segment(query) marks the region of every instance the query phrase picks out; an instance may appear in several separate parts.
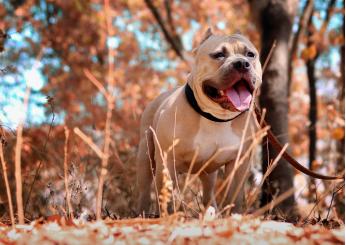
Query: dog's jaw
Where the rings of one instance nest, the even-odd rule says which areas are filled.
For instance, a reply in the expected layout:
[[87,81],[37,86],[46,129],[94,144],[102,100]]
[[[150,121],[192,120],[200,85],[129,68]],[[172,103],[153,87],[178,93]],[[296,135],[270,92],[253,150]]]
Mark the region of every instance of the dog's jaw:
[[212,100],[207,96],[203,90],[203,86],[200,84],[193,82],[189,82],[189,84],[192,89],[194,93],[195,98],[201,110],[212,115],[217,118],[224,120],[228,120],[230,118],[234,118],[240,114],[241,112],[237,111],[233,111],[225,108],[221,106],[220,105],[219,103]]
[[204,92],[209,99],[219,104],[223,108],[231,111],[238,112],[242,112],[248,110],[253,97],[254,85],[250,76],[246,75],[240,75],[236,76],[230,77],[225,86],[220,86],[216,83],[211,80],[203,81],[202,88]]

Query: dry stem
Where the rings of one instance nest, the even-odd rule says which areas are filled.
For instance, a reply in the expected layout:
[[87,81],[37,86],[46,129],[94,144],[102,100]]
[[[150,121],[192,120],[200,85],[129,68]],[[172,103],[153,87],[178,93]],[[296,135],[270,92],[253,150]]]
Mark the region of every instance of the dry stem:
[[266,59],[262,68],[263,74],[264,72],[265,71],[270,60],[274,50],[276,47],[277,42],[275,39],[274,41],[267,57],[266,58]]
[[114,107],[113,102],[109,101],[108,102],[107,107],[107,111],[105,129],[104,144],[103,155],[101,165],[101,169],[98,186],[96,202],[96,218],[99,219],[101,218],[102,198],[104,181],[107,173],[107,168],[109,156],[109,152],[111,139],[110,132],[111,134],[111,124],[112,112]]
[[83,71],[85,75],[98,89],[104,96],[108,101],[108,98],[110,98],[110,96],[108,92],[107,92],[105,88],[102,84],[102,83],[98,81],[92,73],[87,69],[83,69]]
[[68,186],[69,186],[68,179],[68,165],[67,161],[68,153],[68,147],[69,133],[69,129],[65,126],[65,136],[64,155],[64,177],[65,185],[66,199],[68,207],[67,216],[69,217],[73,217],[73,209],[71,203],[71,197],[70,192]]
[[185,192],[188,185],[189,182],[190,184],[190,178],[192,171],[194,165],[198,156],[199,152],[199,148],[198,146],[195,150],[193,157],[191,161],[187,175],[185,179],[184,187],[182,193],[183,196]]
[[29,100],[31,90],[29,86],[27,85],[24,98],[24,110],[23,117],[17,128],[17,139],[15,149],[15,168],[16,190],[17,208],[18,218],[19,224],[24,224],[24,216],[22,186],[21,165],[21,151],[23,142],[23,138],[22,136],[24,123],[27,111]]
[[148,139],[148,131],[145,132],[146,138],[146,143],[148,151],[148,155],[150,163],[150,172],[151,172],[154,184],[155,190],[156,199],[158,203],[158,207],[159,205],[159,193],[157,187],[155,176],[154,169],[153,160],[151,158],[149,146]]
[[292,188],[278,196],[277,198],[273,200],[269,203],[262,207],[252,214],[253,217],[257,217],[263,214],[267,211],[270,210],[292,195],[294,194],[295,190],[296,189]]
[[[252,100],[250,105],[249,112],[246,118],[245,125],[244,130],[243,128],[240,146],[238,150],[237,156],[235,161],[234,166],[227,182],[227,185],[225,193],[227,193],[231,185],[231,183],[235,174],[235,173],[241,164],[239,162],[243,149],[245,141],[245,137],[249,126],[251,115],[254,110],[254,100]],[[225,194],[221,202],[221,204],[222,206],[226,198],[226,196]],[[253,97],[255,97],[258,89],[255,89],[253,92]]]
[[8,180],[7,171],[7,165],[4,156],[3,150],[3,146],[1,142],[0,143],[0,155],[2,166],[4,178],[6,189],[9,206],[10,216],[12,227],[14,227],[15,223],[13,208],[11,192]]
[[[102,158],[100,175],[99,180],[96,201],[96,218],[101,220],[101,213],[103,193],[103,187],[104,183],[107,173],[107,169],[108,161],[110,153],[111,133],[111,126],[112,112],[114,108],[114,98],[109,92],[105,92],[105,89],[97,86],[96,84],[102,85],[96,79],[90,79],[98,88],[101,92],[104,91],[104,95],[107,101],[107,108],[105,128],[103,154]],[[114,53],[112,49],[108,47],[108,72],[107,76],[108,90],[114,85],[114,79],[113,72],[114,66],[112,60]],[[109,0],[104,0],[104,10],[106,18],[106,23],[107,35],[111,35],[112,28],[111,21],[110,11]]]
[[[163,152],[163,151],[157,137],[155,130],[150,126],[150,130],[152,131],[153,137],[155,141],[159,151],[163,166],[163,185],[161,190],[157,190],[161,193],[159,197],[158,204],[159,212],[160,216],[166,214],[167,212],[167,206],[168,198],[169,200],[172,195],[174,207],[175,210],[175,204],[173,192],[174,186],[171,190],[171,195],[169,195],[167,190],[170,186],[168,182],[172,183],[172,179],[167,168],[167,163],[166,165],[167,159],[167,153],[169,152]],[[175,143],[174,141],[173,144],[170,148],[172,149]],[[162,210],[161,208],[160,206],[162,206]]]
[[258,195],[265,180],[271,173],[273,171],[283,154],[286,150],[288,146],[287,142],[282,149],[273,162],[274,163],[269,164],[267,170],[264,175],[259,185],[255,187],[254,191],[251,194],[248,199],[247,203],[247,207],[250,207],[253,203]]
[[91,149],[95,152],[100,159],[102,159],[104,154],[103,153],[95,143],[93,143],[93,140],[81,131],[79,128],[75,127],[74,129],[74,133],[80,137]]
[[[257,132],[256,131],[256,135],[253,141],[247,150],[235,165],[230,175],[227,176],[223,183],[217,190],[215,194],[215,197],[217,197],[222,191],[226,186],[230,185],[235,173],[235,170],[245,161],[247,157],[265,136],[268,129],[268,127],[262,129]],[[223,201],[224,203],[225,198],[222,199],[224,199]]]

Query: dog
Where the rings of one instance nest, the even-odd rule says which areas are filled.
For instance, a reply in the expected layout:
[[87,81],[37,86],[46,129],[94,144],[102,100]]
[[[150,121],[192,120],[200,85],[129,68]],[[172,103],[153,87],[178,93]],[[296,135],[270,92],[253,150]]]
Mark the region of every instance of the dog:
[[[224,166],[225,170],[225,176],[229,176],[234,168],[245,124],[253,98],[253,91],[261,85],[262,69],[257,49],[247,38],[240,34],[224,35],[213,34],[212,30],[208,29],[198,46],[194,51],[194,58],[191,72],[184,85],[171,91],[165,92],[160,95],[145,108],[141,119],[139,148],[136,161],[137,173],[137,181],[139,193],[137,210],[139,214],[148,213],[150,208],[150,191],[154,178],[159,194],[163,186],[163,170],[167,168],[174,187],[176,187],[176,174],[190,172],[194,174],[199,173],[199,177],[202,183],[204,206],[211,205],[217,208],[214,191],[218,169]],[[241,212],[244,195],[243,180],[249,172],[250,161],[246,161],[235,170],[234,176],[226,194],[226,205],[234,199],[234,212]],[[252,142],[247,141],[243,145],[242,155]],[[255,120],[250,116],[250,127],[256,127]],[[172,146],[174,140],[178,140],[173,151]],[[251,135],[248,129],[246,135]],[[163,152],[167,154],[163,158]]]

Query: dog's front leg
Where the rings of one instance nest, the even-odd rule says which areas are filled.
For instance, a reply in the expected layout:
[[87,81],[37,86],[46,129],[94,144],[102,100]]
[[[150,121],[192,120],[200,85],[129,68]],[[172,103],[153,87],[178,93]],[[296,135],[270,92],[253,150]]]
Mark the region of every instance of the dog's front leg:
[[202,199],[205,210],[210,205],[217,209],[217,207],[215,199],[214,190],[217,177],[217,172],[219,171],[216,171],[212,173],[207,174],[209,173],[202,172],[199,176],[200,179],[202,183],[203,189],[203,199]]
[[155,165],[154,158],[154,147],[151,134],[148,134],[148,142],[146,139],[142,138],[139,145],[139,151],[137,157],[137,180],[138,190],[139,190],[137,211],[139,215],[144,215],[144,216],[148,214],[150,209],[150,193],[151,185],[153,178],[153,174],[152,169]]

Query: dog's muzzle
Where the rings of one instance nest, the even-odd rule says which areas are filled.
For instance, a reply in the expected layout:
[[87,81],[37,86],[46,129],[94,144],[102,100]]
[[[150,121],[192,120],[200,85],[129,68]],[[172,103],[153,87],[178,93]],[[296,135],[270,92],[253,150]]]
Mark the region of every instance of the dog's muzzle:
[[250,74],[250,70],[251,68],[249,62],[244,59],[238,59],[233,62],[230,70],[222,79],[221,85],[210,79],[203,82],[203,92],[212,100],[217,103],[222,107],[229,110],[233,111],[242,112],[248,110],[250,106],[252,99],[252,94],[254,90],[254,85],[252,77]]

